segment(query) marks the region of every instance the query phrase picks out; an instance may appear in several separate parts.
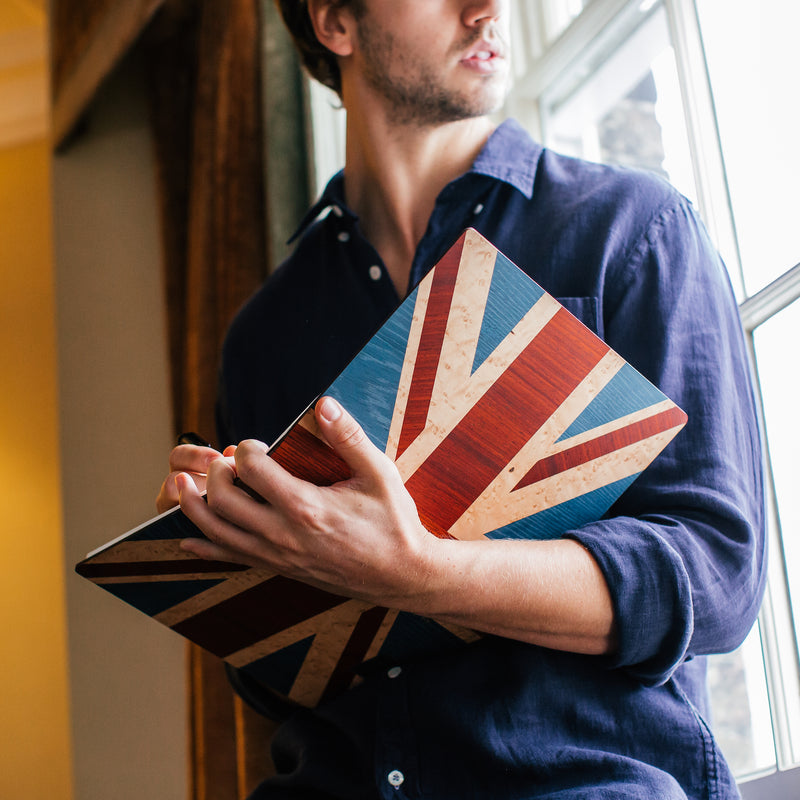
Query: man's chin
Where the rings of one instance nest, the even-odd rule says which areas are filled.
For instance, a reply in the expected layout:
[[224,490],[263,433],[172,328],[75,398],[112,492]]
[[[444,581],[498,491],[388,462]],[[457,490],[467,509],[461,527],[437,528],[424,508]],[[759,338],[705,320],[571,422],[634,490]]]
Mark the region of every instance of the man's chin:
[[401,124],[414,124],[427,127],[486,116],[496,112],[502,108],[508,94],[509,83],[505,76],[496,75],[476,82],[472,80],[465,86],[447,88],[440,86],[436,87],[429,83],[420,87],[403,87],[396,83],[379,87],[388,103],[395,122]]

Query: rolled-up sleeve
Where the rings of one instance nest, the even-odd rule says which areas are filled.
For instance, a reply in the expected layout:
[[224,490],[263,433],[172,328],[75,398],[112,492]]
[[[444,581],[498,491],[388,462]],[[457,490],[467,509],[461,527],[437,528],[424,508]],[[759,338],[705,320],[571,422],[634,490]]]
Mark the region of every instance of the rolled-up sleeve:
[[618,648],[613,662],[648,684],[662,683],[687,656],[729,651],[739,645],[756,619],[766,573],[762,451],[749,362],[735,302],[724,267],[689,203],[678,202],[657,215],[621,265],[604,307],[606,341],[687,412],[688,424],[652,465],[633,483],[604,519],[567,533],[590,550],[605,574],[614,601],[618,628]]

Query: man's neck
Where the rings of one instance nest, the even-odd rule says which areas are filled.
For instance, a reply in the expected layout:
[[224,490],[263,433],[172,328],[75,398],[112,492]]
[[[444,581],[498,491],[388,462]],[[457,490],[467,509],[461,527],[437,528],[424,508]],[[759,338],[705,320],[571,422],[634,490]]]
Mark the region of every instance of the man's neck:
[[414,254],[426,229],[438,195],[447,184],[469,168],[493,129],[493,123],[485,117],[426,127],[383,124],[374,118],[368,120],[348,119],[345,188],[348,205],[358,214],[362,231],[380,254],[401,297],[405,295]]

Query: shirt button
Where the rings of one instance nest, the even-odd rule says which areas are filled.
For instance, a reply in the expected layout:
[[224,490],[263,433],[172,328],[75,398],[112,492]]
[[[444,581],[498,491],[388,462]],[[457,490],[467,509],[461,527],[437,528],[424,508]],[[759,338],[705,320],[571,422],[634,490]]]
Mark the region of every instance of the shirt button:
[[402,667],[396,666],[388,670],[387,675],[389,678],[393,679],[399,676],[402,672]]
[[484,205],[482,203],[478,203],[474,208],[473,210],[473,214],[476,215],[480,214],[484,209]]
[[391,786],[395,788],[399,788],[405,780],[404,776],[402,772],[398,770],[393,770],[388,774],[387,779]]
[[382,274],[382,268],[378,265],[372,265],[369,269],[369,276],[373,281],[377,281],[381,278]]
[[337,236],[338,240],[341,242],[348,242],[350,238],[350,234],[346,231],[341,231]]

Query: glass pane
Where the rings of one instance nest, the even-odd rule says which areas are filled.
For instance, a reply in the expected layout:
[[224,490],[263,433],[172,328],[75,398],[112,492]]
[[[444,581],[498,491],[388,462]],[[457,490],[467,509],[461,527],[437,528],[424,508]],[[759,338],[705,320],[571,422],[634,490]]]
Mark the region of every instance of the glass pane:
[[739,779],[775,768],[776,760],[768,696],[759,629],[756,625],[743,645],[732,653],[714,656],[709,659],[709,685],[712,709],[711,726],[723,752],[735,775]]
[[556,39],[568,26],[571,21],[580,14],[587,0],[536,0],[542,4],[546,29],[546,35],[549,42]]
[[783,0],[696,0],[711,82],[736,225],[747,293],[752,294],[800,261],[800,194],[797,190],[797,180],[800,175],[800,105],[798,95],[797,35],[800,30],[800,3]]
[[660,5],[652,14],[635,19],[636,29],[619,32],[619,38],[607,42],[602,50],[571,70],[544,100],[544,132],[547,145],[560,152],[592,160],[649,169],[666,178],[690,199],[695,200],[696,194],[674,53],[670,40],[666,11]]
[[797,341],[800,328],[800,301],[796,301],[754,330],[756,359],[766,421],[766,431],[777,504],[781,538],[794,620],[800,620],[800,494],[798,486],[797,454],[800,449],[800,427],[797,423],[797,398],[800,391],[800,374],[792,362],[786,358],[787,344],[791,348]]

